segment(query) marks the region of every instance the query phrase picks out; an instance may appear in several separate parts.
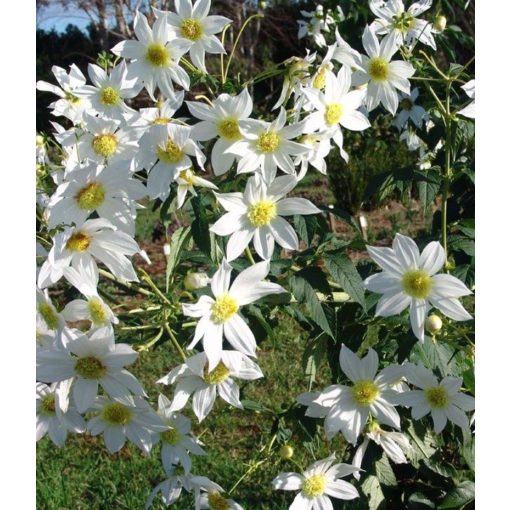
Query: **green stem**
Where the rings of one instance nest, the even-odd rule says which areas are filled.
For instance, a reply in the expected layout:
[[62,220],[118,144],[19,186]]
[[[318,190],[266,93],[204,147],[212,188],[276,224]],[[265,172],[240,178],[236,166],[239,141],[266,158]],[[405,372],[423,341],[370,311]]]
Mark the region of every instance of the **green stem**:
[[184,362],[187,360],[187,357],[174,334],[168,324],[166,322],[162,325],[169,336],[173,344],[179,353]]
[[154,296],[154,294],[150,291],[126,281],[122,281],[117,278],[112,274],[102,269],[99,269],[99,274],[108,279],[123,287],[128,289],[134,292],[142,294],[148,296]]
[[251,253],[250,249],[247,247],[245,250],[245,254],[252,265],[255,265],[256,263],[254,259],[252,254]]
[[265,16],[262,14],[254,14],[247,19],[242,26],[237,36],[230,54],[227,63],[225,70],[224,77],[225,81],[228,76],[228,71],[234,54],[236,50],[242,34],[246,27],[252,19],[258,18],[262,18]]
[[445,150],[445,165],[443,175],[442,203],[441,214],[441,239],[445,255],[446,263],[448,257],[447,234],[447,226],[448,228],[447,218],[448,198],[451,175],[451,142],[451,123],[450,100],[451,82],[448,81],[446,88],[445,124],[446,131]]
[[159,289],[153,281],[146,271],[140,268],[139,270],[143,275],[142,280],[146,282],[151,288],[157,296],[161,298],[164,302],[165,303],[170,306],[173,306],[173,303],[170,301],[168,299]]

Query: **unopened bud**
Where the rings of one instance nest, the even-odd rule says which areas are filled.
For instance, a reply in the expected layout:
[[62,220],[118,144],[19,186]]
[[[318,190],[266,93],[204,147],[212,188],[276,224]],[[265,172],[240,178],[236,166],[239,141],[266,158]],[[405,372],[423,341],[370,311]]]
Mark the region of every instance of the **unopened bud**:
[[280,457],[285,460],[287,460],[293,457],[294,451],[293,447],[289,445],[285,445],[280,448],[279,453]]
[[431,315],[426,319],[425,323],[425,327],[428,332],[432,334],[435,334],[441,330],[442,326],[442,321],[440,317],[436,315]]
[[184,284],[185,288],[189,291],[199,289],[207,286],[210,280],[206,273],[200,273],[188,272],[184,280]]
[[445,30],[447,23],[447,18],[443,15],[438,15],[433,24],[433,28],[439,32],[443,32]]
[[40,135],[36,135],[36,146],[41,148],[44,147],[45,143],[44,137]]

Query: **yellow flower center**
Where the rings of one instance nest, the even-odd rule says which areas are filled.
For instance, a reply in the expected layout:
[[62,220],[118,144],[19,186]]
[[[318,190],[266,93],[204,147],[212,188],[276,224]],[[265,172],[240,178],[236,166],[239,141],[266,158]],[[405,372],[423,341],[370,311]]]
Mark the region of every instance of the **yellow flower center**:
[[183,21],[181,25],[181,32],[182,36],[192,41],[196,41],[202,38],[203,34],[203,29],[202,24],[197,19],[190,18]]
[[307,135],[303,135],[298,139],[298,143],[300,143],[305,145],[312,146],[319,141],[319,137],[317,135],[309,134]]
[[398,15],[393,16],[393,27],[401,32],[405,33],[414,27],[416,24],[415,18],[406,12],[403,12]]
[[100,183],[96,182],[91,182],[81,189],[74,197],[78,205],[81,209],[90,210],[96,209],[104,203],[105,197],[105,190],[104,186]]
[[107,369],[99,359],[93,356],[87,356],[89,357],[78,358],[75,365],[75,370],[78,375],[85,379],[99,379],[105,375],[107,371]]
[[320,496],[325,492],[327,485],[327,480],[325,474],[316,474],[311,476],[304,481],[302,485],[302,490],[306,496],[311,497],[316,497]]
[[327,105],[325,111],[325,118],[327,125],[331,126],[338,124],[343,114],[343,106],[339,103],[332,103]]
[[208,501],[209,507],[213,510],[227,510],[231,507],[229,503],[219,492],[208,492]]
[[119,102],[120,96],[117,90],[112,87],[108,86],[101,89],[100,92],[100,101],[103,105],[108,106],[114,106]]
[[428,403],[432,409],[442,409],[448,406],[449,400],[448,394],[446,390],[440,386],[432,387],[425,390],[425,396]]
[[179,179],[180,179],[185,182],[185,184],[189,186],[193,186],[195,182],[195,176],[194,172],[190,169],[185,169],[187,170],[182,170],[179,174]]
[[229,369],[226,367],[222,361],[220,361],[213,371],[209,372],[207,364],[204,368],[204,374],[203,378],[206,383],[214,385],[219,384],[225,380],[229,377],[230,373]]
[[381,427],[379,425],[376,421],[371,421],[367,427],[368,431],[372,433],[378,433],[382,431]]
[[227,118],[220,121],[217,126],[220,137],[229,140],[238,140],[242,138],[242,136],[239,129],[239,125],[237,119],[233,118]]
[[380,391],[377,385],[373,381],[369,380],[358,380],[353,386],[351,390],[353,400],[359,405],[364,406],[368,406],[371,404],[379,397]]
[[368,66],[368,73],[374,81],[386,81],[389,76],[389,63],[386,59],[379,57],[374,57],[369,61]]
[[239,307],[236,300],[228,294],[224,294],[224,295],[217,297],[215,302],[211,308],[211,316],[214,322],[218,324],[223,323],[227,321],[237,312]]
[[170,118],[166,117],[156,117],[151,123],[154,125],[164,125],[168,124],[171,120]]
[[100,135],[95,136],[92,142],[92,147],[95,153],[106,158],[110,156],[116,152],[118,147],[118,142],[117,138],[114,134],[110,133],[105,133]]
[[41,404],[41,412],[46,415],[50,416],[55,414],[55,395],[53,394],[48,394],[42,399]]
[[92,322],[96,325],[101,325],[106,323],[108,318],[107,313],[103,305],[99,299],[95,298],[91,298],[88,302],[88,307]]
[[74,105],[77,105],[79,102],[80,104],[81,99],[77,96],[68,91],[65,91],[65,100]]
[[168,139],[164,147],[157,146],[157,152],[158,158],[167,164],[175,164],[179,162],[183,159],[185,153],[172,139]]
[[58,317],[53,306],[48,303],[42,303],[38,305],[38,310],[44,321],[50,330],[56,330],[59,324]]
[[432,280],[429,274],[420,270],[412,270],[407,272],[403,275],[401,284],[404,292],[413,298],[418,299],[425,299],[430,293],[432,285]]
[[181,440],[181,435],[177,429],[173,428],[170,427],[169,429],[161,433],[161,435],[162,441],[170,445],[174,446],[178,444]]
[[146,60],[154,67],[168,67],[170,60],[170,53],[168,49],[162,44],[158,43],[151,43],[148,47],[145,56]]
[[84,232],[76,231],[71,236],[68,240],[66,244],[66,249],[73,251],[82,252],[86,250],[89,246],[92,239],[90,235]]
[[117,402],[113,402],[104,406],[101,413],[101,416],[103,420],[112,425],[125,425],[131,421],[133,414],[131,410],[126,406]]
[[276,151],[279,147],[281,143],[280,136],[275,132],[269,131],[269,132],[261,134],[258,139],[256,143],[258,150],[264,153],[271,153]]
[[327,69],[326,67],[322,67],[315,76],[315,77],[312,84],[313,88],[321,90],[325,87],[326,83]]
[[256,227],[260,227],[269,224],[277,215],[277,207],[275,203],[271,201],[267,200],[262,200],[251,205],[248,210],[247,216],[252,225]]

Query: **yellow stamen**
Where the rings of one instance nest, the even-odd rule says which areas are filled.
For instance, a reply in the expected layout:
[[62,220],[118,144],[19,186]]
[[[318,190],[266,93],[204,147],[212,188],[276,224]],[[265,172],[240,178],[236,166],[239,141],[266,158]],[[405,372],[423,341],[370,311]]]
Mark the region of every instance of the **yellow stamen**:
[[179,179],[183,180],[188,186],[193,186],[195,183],[195,176],[194,172],[190,169],[185,169],[187,170],[182,170],[179,174]]
[[100,183],[96,182],[91,182],[78,191],[74,198],[81,209],[90,210],[96,209],[102,205],[105,199],[105,194],[106,194],[104,186]]
[[103,365],[102,361],[97,358],[93,356],[87,356],[89,357],[78,358],[75,365],[75,370],[77,374],[85,379],[99,379],[105,375],[107,371],[107,367]]
[[104,406],[101,413],[101,416],[103,420],[112,425],[125,425],[131,421],[133,414],[131,410],[126,406],[117,402],[113,402]]
[[108,316],[103,304],[99,299],[95,298],[91,298],[88,302],[88,307],[92,322],[96,325],[101,325],[107,323]]
[[316,474],[311,476],[304,481],[302,485],[302,490],[305,495],[312,498],[320,496],[325,492],[327,485],[327,480],[325,474]]
[[353,400],[359,405],[363,406],[367,406],[371,404],[379,397],[380,391],[377,385],[373,381],[369,380],[358,380],[353,386],[351,390]]
[[66,244],[66,250],[82,252],[88,249],[92,239],[90,235],[84,232],[76,231],[71,236],[68,240]]
[[120,95],[118,91],[112,87],[108,86],[100,90],[100,101],[103,105],[108,106],[112,106],[116,105],[119,101]]
[[181,161],[185,154],[183,150],[171,139],[168,139],[165,146],[163,147],[158,146],[156,150],[159,159],[168,164],[175,164]]
[[441,386],[432,387],[425,390],[425,396],[428,403],[432,409],[442,409],[448,406],[449,402],[448,392]]
[[374,57],[369,61],[368,66],[368,73],[373,80],[380,82],[388,80],[389,74],[389,63],[386,59],[379,57]]
[[217,492],[208,492],[208,503],[211,510],[229,510],[230,506],[229,502],[220,494]]
[[256,227],[260,227],[269,224],[277,215],[277,207],[275,203],[268,200],[262,200],[250,206],[247,214],[248,218],[252,225]]
[[242,138],[239,128],[239,124],[236,118],[227,118],[220,121],[217,126],[220,137],[229,140],[238,140]]
[[404,292],[413,298],[418,299],[425,299],[430,294],[432,286],[432,278],[426,272],[419,270],[412,270],[405,273],[402,278],[401,284]]
[[177,429],[170,427],[169,429],[161,433],[161,437],[162,441],[170,445],[174,446],[178,444],[181,440],[181,435]]
[[228,294],[224,294],[224,295],[217,297],[215,302],[211,308],[211,317],[213,321],[218,324],[224,323],[230,319],[237,312],[239,307],[236,300]]
[[41,404],[41,412],[46,415],[51,416],[55,414],[55,395],[53,394],[48,394],[42,399]]
[[332,126],[338,124],[343,114],[343,106],[339,103],[331,103],[326,106],[325,113],[325,118],[327,125]]
[[148,47],[145,56],[146,60],[154,67],[168,67],[170,60],[170,53],[168,49],[163,45],[159,43],[151,43]]
[[196,41],[202,38],[204,31],[201,23],[196,19],[190,18],[183,21],[181,25],[181,34],[183,37],[193,41]]
[[58,317],[53,306],[48,303],[40,303],[38,306],[38,310],[44,321],[50,330],[56,330],[59,324]]
[[110,133],[105,133],[100,135],[95,136],[92,142],[92,147],[95,153],[106,158],[110,156],[116,152],[118,147],[118,142],[117,138],[114,134]]
[[206,383],[215,385],[220,383],[227,379],[230,375],[230,371],[221,360],[212,372],[208,372],[208,364],[204,368],[204,374],[203,378]]
[[258,150],[264,153],[270,153],[274,152],[279,148],[281,144],[281,140],[279,135],[275,132],[269,131],[269,132],[261,134],[258,139],[256,143]]

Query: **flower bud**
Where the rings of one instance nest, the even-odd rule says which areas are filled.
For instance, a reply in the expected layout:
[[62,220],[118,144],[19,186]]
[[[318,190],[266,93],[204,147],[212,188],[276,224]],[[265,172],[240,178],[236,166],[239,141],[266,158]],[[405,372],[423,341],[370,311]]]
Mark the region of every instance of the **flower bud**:
[[190,291],[202,288],[207,286],[210,280],[206,273],[200,273],[188,272],[184,280],[184,285],[186,290]]
[[282,459],[287,460],[293,457],[294,451],[293,447],[287,444],[282,446],[279,451],[279,454]]
[[426,319],[425,323],[425,327],[428,332],[432,334],[435,334],[441,330],[442,326],[442,321],[440,317],[436,315],[431,315]]
[[36,146],[41,148],[44,147],[45,143],[44,137],[40,135],[36,135]]
[[439,32],[443,32],[445,30],[447,23],[447,19],[444,15],[441,15],[437,16],[433,24],[433,28]]

